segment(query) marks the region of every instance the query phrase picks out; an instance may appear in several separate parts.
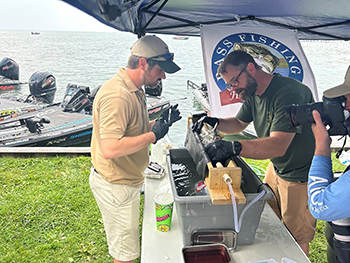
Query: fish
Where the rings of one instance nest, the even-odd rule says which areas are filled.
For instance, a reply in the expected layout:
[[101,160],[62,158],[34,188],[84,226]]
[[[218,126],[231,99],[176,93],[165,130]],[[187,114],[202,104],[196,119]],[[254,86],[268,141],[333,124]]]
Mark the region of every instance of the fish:
[[199,137],[203,145],[204,146],[205,146],[210,143],[221,139],[226,135],[222,133],[217,130],[216,127],[217,126],[213,127],[212,126],[206,123],[203,123],[203,128],[202,126],[201,130],[199,134]]
[[280,63],[280,62],[279,58],[270,52],[267,48],[262,45],[257,44],[241,43],[235,43],[233,49],[236,50],[242,50],[246,52],[251,55],[262,70],[268,73],[273,73],[274,71]]

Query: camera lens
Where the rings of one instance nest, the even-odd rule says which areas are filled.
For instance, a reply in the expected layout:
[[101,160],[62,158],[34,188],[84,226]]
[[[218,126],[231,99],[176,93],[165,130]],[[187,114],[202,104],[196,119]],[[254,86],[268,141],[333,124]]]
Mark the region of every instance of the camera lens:
[[313,103],[302,105],[289,105],[284,108],[287,112],[290,117],[292,123],[294,127],[297,127],[301,125],[309,124],[314,123],[314,118],[313,120],[312,112],[313,110],[317,110],[319,111],[322,118],[323,120],[323,116],[325,116],[323,105],[323,103],[319,102],[315,103]]
[[315,123],[312,114],[313,110],[317,110],[320,114],[323,123],[327,128],[328,133],[330,136],[339,135],[343,135],[350,134],[350,118],[345,118],[348,116],[344,111],[344,104],[346,100],[346,96],[342,96],[335,98],[328,98],[324,97],[322,98],[323,102],[319,102],[302,105],[288,105],[284,107],[290,120],[291,120],[291,124],[295,127],[302,125]]

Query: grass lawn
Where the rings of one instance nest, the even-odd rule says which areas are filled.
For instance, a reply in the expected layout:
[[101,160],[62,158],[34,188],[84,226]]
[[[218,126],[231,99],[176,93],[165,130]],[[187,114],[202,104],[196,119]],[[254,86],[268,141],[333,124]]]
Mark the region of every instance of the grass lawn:
[[57,157],[35,158],[12,158],[1,158],[0,173],[0,226],[2,230],[0,234],[0,262],[98,262],[113,262],[108,253],[101,215],[90,190],[88,180],[91,163],[89,157]]
[[[89,157],[58,157],[15,158],[11,157],[2,157],[0,163],[0,262],[4,263],[49,262],[67,263],[78,262],[114,262],[109,255],[101,216],[90,189],[88,181],[91,163]],[[316,235],[311,245],[310,254],[311,261],[319,263],[326,262],[326,241],[323,234],[324,222],[318,222]],[[245,160],[249,163],[265,169],[268,161]],[[340,171],[345,168],[335,159],[334,171]],[[140,203],[143,210],[143,196]],[[140,262],[139,258],[134,262]]]

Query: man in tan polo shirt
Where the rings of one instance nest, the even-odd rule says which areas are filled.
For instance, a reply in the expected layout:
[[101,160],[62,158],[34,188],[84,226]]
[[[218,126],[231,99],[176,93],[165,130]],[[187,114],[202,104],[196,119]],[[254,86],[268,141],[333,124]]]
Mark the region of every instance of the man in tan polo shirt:
[[121,262],[130,262],[139,257],[139,216],[140,188],[144,181],[143,173],[149,162],[149,144],[155,143],[166,135],[170,126],[181,118],[177,105],[163,112],[159,120],[150,122],[147,109],[145,93],[142,88],[143,86],[156,87],[159,81],[166,78],[165,73],[174,73],[181,69],[173,62],[174,54],[169,52],[168,46],[158,37],[149,35],[141,38],[133,44],[126,69],[120,68],[118,73],[101,87],[94,100],[93,109],[93,131],[91,145],[92,166],[90,177],[90,186],[102,215],[109,248],[109,254],[114,258],[114,263]]

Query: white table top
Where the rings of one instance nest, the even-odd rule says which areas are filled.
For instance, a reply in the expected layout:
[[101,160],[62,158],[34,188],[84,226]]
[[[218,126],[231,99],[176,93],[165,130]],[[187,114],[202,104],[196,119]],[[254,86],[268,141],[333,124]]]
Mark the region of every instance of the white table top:
[[[183,243],[181,229],[179,223],[175,205],[174,206],[171,231],[167,232],[159,232],[156,228],[154,197],[157,193],[162,192],[171,191],[168,173],[166,173],[165,177],[161,179],[154,179],[146,178],[145,183],[144,210],[143,219],[142,242],[141,263],[180,263],[184,262],[182,254]],[[271,258],[275,259],[277,263],[280,263],[283,257],[293,260],[299,263],[308,263],[310,262],[303,252],[267,203],[262,213],[259,226],[256,232],[255,239],[252,245],[238,246],[235,250],[230,252],[231,262],[237,262],[244,263],[250,261],[266,260]]]

